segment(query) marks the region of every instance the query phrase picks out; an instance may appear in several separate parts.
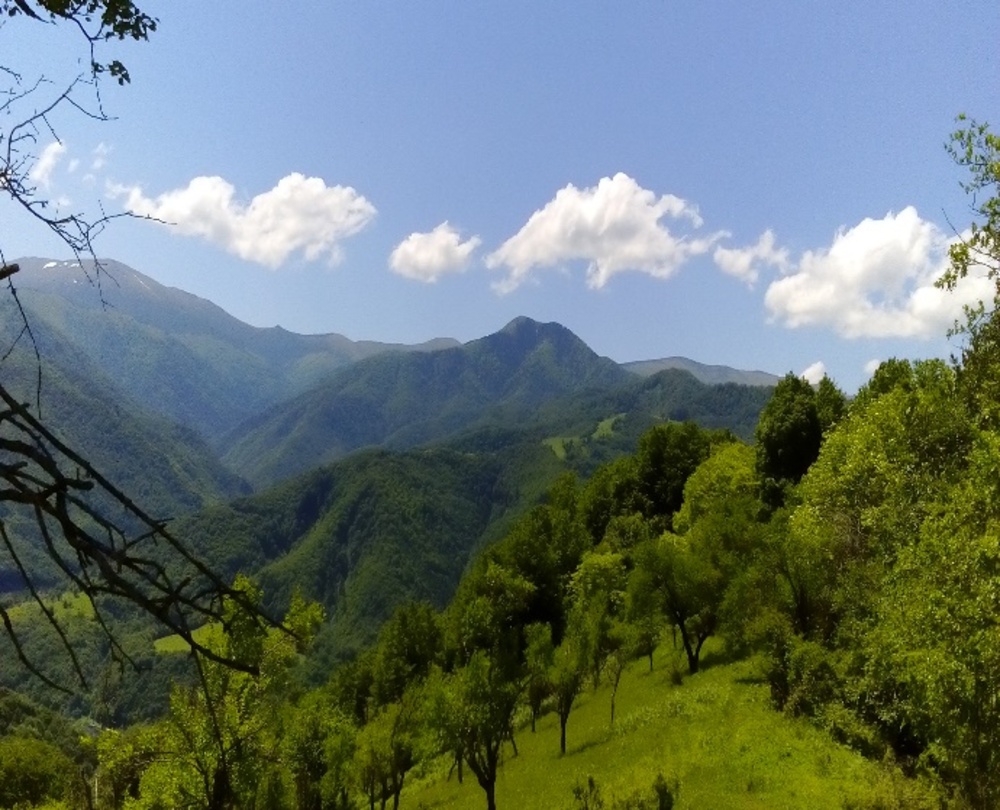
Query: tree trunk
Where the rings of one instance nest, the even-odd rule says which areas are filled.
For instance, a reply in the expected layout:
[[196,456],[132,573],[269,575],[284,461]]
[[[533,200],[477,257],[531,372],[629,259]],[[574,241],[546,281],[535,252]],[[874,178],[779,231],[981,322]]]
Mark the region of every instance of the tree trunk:
[[692,646],[690,637],[683,624],[679,627],[682,642],[688,661],[690,674],[694,674],[698,672],[699,664],[699,652]]
[[563,756],[566,752],[566,729],[568,718],[568,714],[564,714],[560,713],[560,751]]
[[495,781],[493,781],[484,786],[484,789],[486,794],[487,806],[487,810],[496,810],[495,791]]

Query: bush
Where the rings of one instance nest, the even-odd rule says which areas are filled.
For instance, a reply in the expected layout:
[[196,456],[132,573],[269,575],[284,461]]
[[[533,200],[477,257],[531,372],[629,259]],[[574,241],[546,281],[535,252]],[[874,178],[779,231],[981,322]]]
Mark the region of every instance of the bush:
[[75,769],[72,762],[58,749],[51,744],[35,739],[15,737],[0,738],[0,806],[3,810],[24,806],[33,806],[48,802],[61,800],[65,795]]

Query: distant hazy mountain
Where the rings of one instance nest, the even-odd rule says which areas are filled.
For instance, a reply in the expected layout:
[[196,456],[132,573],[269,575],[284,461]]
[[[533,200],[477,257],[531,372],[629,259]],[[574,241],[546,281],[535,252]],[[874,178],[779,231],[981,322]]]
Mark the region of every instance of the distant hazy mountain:
[[711,385],[734,383],[744,385],[773,387],[780,380],[779,376],[761,371],[745,371],[719,365],[706,365],[681,356],[623,363],[621,367],[641,376],[649,376],[668,369],[679,369],[690,373],[701,382]]
[[[110,260],[103,262],[106,272],[96,276],[91,266],[81,267],[79,263],[30,258],[17,260],[22,269],[14,279],[32,324],[43,324],[64,337],[136,401],[198,431],[212,440],[264,408],[306,389],[334,371],[356,361],[386,351],[429,350],[458,345],[457,341],[442,339],[414,346],[351,340],[339,334],[297,335],[279,327],[259,328],[245,324],[212,303],[177,289],[166,287],[126,265]],[[11,301],[6,300],[3,316],[8,318]]]
[[518,318],[495,334],[449,349],[426,353],[384,354],[360,361],[290,401],[279,404],[235,430],[224,442],[224,461],[259,486],[329,462],[365,446],[411,447],[498,422],[508,425],[532,421],[545,403],[574,394],[606,390],[626,383],[631,376],[610,359],[600,357],[563,326]]

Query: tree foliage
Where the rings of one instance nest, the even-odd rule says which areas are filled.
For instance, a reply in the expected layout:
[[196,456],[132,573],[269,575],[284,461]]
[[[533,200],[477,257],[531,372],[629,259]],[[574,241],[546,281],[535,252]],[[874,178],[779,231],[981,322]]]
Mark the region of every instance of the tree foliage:
[[762,412],[756,431],[757,467],[771,502],[780,505],[784,498],[783,489],[799,481],[817,457],[822,436],[822,429],[816,407],[816,398],[812,387],[802,378],[789,372],[777,385],[771,398]]

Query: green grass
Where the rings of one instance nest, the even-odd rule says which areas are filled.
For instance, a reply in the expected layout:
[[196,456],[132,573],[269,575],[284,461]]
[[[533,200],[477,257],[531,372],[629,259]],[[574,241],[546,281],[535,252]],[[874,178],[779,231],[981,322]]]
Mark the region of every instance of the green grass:
[[[56,622],[63,622],[68,619],[77,618],[89,619],[94,617],[93,607],[88,597],[82,593],[66,592],[58,596],[44,599],[45,606],[53,613]],[[28,599],[8,609],[8,614],[13,622],[30,620],[36,616],[41,617],[41,609],[34,600]]]
[[616,427],[626,414],[617,414],[600,421],[588,439],[583,437],[573,436],[551,437],[543,440],[543,444],[550,449],[559,461],[565,461],[568,455],[574,451],[584,448],[588,440],[600,440],[613,438]]
[[571,448],[581,443],[580,439],[575,437],[554,437],[543,440],[543,444],[549,448],[559,461],[565,461],[568,453]]
[[[624,676],[619,692],[616,727],[610,727],[610,690],[604,685],[579,697],[567,724],[567,755],[559,755],[559,725],[554,713],[542,718],[534,735],[524,726],[516,735],[520,755],[514,758],[508,745],[497,787],[497,805],[500,810],[530,808],[572,808],[572,788],[593,776],[608,807],[638,789],[652,798],[651,785],[659,773],[679,786],[676,808],[900,808],[921,806],[924,788],[838,744],[804,720],[790,718],[771,709],[767,687],[754,679],[751,663],[713,665],[675,687],[671,682],[669,661],[662,659],[650,674],[647,662],[636,662]],[[436,762],[404,791],[401,807],[430,808],[485,808],[485,795],[470,772],[460,787],[454,774],[447,780],[448,763]]]
[[[155,639],[154,648],[156,652],[161,654],[186,653],[190,651],[188,643],[177,634]],[[212,640],[219,627],[215,624],[206,624],[194,630],[192,634],[195,641],[203,645]]]
[[613,437],[617,423],[623,419],[627,414],[621,413],[600,421],[592,435],[593,439],[598,440]]

